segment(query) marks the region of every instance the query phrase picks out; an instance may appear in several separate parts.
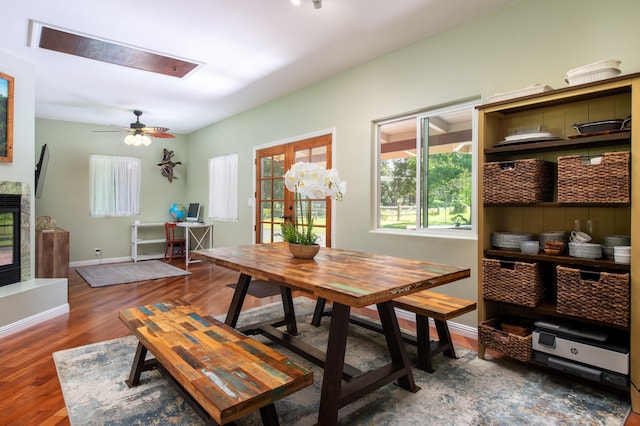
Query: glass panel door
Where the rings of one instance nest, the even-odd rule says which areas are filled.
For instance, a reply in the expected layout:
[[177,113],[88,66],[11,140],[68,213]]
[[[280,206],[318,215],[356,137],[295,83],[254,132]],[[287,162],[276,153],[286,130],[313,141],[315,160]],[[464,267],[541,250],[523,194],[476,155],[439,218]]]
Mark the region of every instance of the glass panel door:
[[[315,163],[325,168],[331,168],[331,135],[325,135],[317,137],[310,138],[257,151],[256,166],[256,174],[257,178],[256,187],[256,243],[263,243],[281,241],[280,231],[282,223],[293,220],[295,210],[293,193],[285,189],[284,182],[284,174],[295,162],[308,162]],[[319,245],[331,247],[331,198],[324,199],[307,199],[302,202],[303,215],[311,209],[311,213],[314,218],[314,231],[318,236]]]

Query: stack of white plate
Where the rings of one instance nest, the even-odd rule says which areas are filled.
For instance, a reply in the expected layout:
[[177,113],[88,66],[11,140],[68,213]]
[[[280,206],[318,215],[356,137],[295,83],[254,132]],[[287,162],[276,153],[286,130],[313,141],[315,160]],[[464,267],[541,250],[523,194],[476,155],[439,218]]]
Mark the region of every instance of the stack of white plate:
[[521,242],[526,241],[532,240],[532,234],[528,233],[500,232],[492,232],[492,246],[497,248],[504,249],[513,249],[520,250]]
[[631,242],[629,235],[609,235],[604,238],[603,250],[605,257],[610,258],[614,258],[614,246],[629,246]]
[[569,255],[574,257],[585,258],[597,259],[602,257],[602,246],[599,244],[589,243],[585,243],[569,242]]

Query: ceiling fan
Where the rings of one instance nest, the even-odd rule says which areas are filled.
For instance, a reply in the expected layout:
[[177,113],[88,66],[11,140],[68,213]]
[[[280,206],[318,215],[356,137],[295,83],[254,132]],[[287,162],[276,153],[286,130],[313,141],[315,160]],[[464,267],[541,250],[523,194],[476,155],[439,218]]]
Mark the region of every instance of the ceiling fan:
[[[113,125],[114,127],[118,127],[121,131],[129,133],[129,135],[125,137],[125,143],[129,145],[139,146],[140,145],[148,145],[152,142],[149,137],[160,138],[174,138],[175,136],[166,132],[170,129],[163,127],[148,127],[143,123],[140,122],[140,117],[143,111],[137,110],[132,111],[136,117],[136,121],[134,123],[130,123],[130,128]],[[95,132],[101,132],[100,130]]]

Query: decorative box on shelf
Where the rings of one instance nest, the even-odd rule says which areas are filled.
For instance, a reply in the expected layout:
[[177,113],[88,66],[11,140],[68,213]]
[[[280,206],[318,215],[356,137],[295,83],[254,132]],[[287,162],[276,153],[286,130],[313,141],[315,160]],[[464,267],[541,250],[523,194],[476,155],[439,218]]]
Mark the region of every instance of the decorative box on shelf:
[[527,362],[531,360],[533,355],[532,348],[532,339],[531,332],[524,336],[499,329],[500,320],[497,317],[483,321],[478,324],[480,343],[488,349],[491,349],[505,354],[520,361]]
[[494,259],[485,259],[483,261],[483,293],[482,295],[484,299],[509,303],[529,307],[536,307],[544,301],[544,296],[545,290],[542,281],[541,268],[539,262],[523,262]]
[[630,203],[630,151],[604,153],[600,156],[592,158],[578,155],[558,157],[558,202],[565,203]]
[[484,203],[489,204],[512,203],[534,203],[552,201],[553,195],[553,175],[554,167],[553,163],[537,159],[525,159],[509,161],[485,163],[483,172]]
[[557,265],[557,313],[599,321],[625,327],[629,325],[630,313],[630,285],[628,272],[621,274],[617,273],[586,271]]

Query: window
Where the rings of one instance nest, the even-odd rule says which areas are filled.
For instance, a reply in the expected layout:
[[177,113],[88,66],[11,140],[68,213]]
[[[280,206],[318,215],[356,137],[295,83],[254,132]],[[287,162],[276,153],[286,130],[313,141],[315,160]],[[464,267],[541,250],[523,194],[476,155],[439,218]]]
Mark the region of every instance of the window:
[[140,214],[141,159],[137,158],[93,155],[90,158],[90,215],[95,217],[116,216],[130,216]]
[[233,221],[238,220],[238,186],[237,182],[238,178],[238,154],[235,153],[212,158],[209,161],[209,212],[208,217],[218,220]]
[[436,232],[444,230],[471,230],[473,218],[472,211],[473,189],[473,156],[476,116],[474,108],[478,103],[466,103],[423,112],[376,123],[378,171],[377,229],[427,230]]

